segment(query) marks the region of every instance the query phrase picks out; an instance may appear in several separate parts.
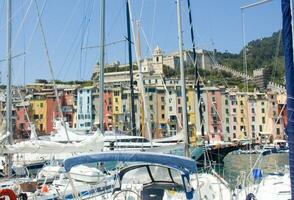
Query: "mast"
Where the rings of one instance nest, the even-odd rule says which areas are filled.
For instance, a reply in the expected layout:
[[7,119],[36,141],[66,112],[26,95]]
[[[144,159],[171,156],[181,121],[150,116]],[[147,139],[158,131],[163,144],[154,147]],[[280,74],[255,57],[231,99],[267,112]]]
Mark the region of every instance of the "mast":
[[130,81],[131,99],[131,127],[132,133],[135,137],[136,135],[136,131],[135,114],[134,97],[133,77],[133,72],[132,55],[132,44],[131,40],[130,19],[130,13],[128,0],[126,0],[126,6],[127,24],[127,31],[128,49],[129,58],[130,76]]
[[196,88],[197,96],[198,107],[199,117],[200,124],[201,136],[204,137],[204,131],[203,116],[201,100],[200,80],[199,77],[198,67],[196,59],[196,46],[194,36],[194,32],[192,20],[191,8],[190,4],[190,0],[188,0],[188,9],[189,15],[190,31],[192,43],[193,57],[193,62],[195,69],[195,79],[194,88]]
[[287,137],[288,135],[289,155],[290,174],[291,186],[291,199],[294,199],[294,123],[293,118],[294,110],[293,112],[294,104],[294,77],[293,54],[293,40],[294,36],[293,27],[293,14],[291,18],[291,13],[293,13],[293,5],[292,0],[282,0],[283,26],[282,32],[283,38],[283,42],[285,62],[285,74],[287,94],[287,111],[288,121],[286,129]]
[[[8,137],[9,144],[13,144],[12,124],[12,119],[11,115],[12,111],[12,107],[11,88],[11,80],[12,82],[11,75],[12,66],[11,63],[11,38],[12,30],[11,19],[11,15],[12,9],[11,0],[7,0],[7,66],[8,70],[7,77],[7,86],[6,93],[7,91],[6,98],[6,116],[7,132],[9,135],[9,139]],[[9,177],[11,176],[11,166],[12,164],[11,155],[9,155],[5,157],[6,161],[6,163],[8,167],[6,172]]]
[[100,3],[100,61],[99,65],[100,67],[99,86],[99,100],[100,110],[99,121],[100,127],[99,127],[101,132],[104,133],[104,55],[105,45],[104,47],[105,41],[105,0],[101,0]]
[[[140,93],[142,97],[143,113],[143,122],[141,122],[145,125],[146,124],[147,131],[150,142],[151,148],[153,148],[153,144],[151,131],[149,115],[148,116],[146,100],[145,98],[146,96],[144,88],[143,77],[141,61],[140,39],[140,25],[139,21],[137,21],[137,39],[134,40],[135,48],[136,61],[138,66],[139,72],[139,85],[138,83]],[[128,0],[129,4],[130,20],[131,23],[133,28],[132,27],[132,32],[133,38],[136,38],[135,36],[133,20],[132,16],[131,1],[132,0]]]
[[11,133],[10,134],[9,139],[9,144],[13,144],[12,125],[11,115],[12,109],[11,88],[11,66],[11,33],[12,29],[11,22],[11,0],[7,0],[7,65],[8,71],[7,78],[7,88],[6,93],[7,91],[6,100],[6,108],[7,132]]
[[185,137],[185,156],[189,157],[189,135],[188,130],[187,111],[186,91],[185,76],[184,68],[183,53],[183,48],[182,33],[181,14],[181,9],[180,0],[177,0],[177,8],[178,28],[178,40],[179,44],[180,60],[180,66],[181,82],[181,86],[182,104],[183,124],[183,129]]

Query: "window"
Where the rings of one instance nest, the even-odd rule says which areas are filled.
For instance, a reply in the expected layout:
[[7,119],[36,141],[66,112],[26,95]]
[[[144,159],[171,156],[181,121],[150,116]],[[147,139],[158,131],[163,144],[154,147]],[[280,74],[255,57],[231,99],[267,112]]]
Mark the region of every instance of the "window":
[[255,122],[255,117],[253,116],[252,118],[252,122]]
[[226,99],[225,101],[225,105],[228,105],[228,100]]
[[40,114],[40,119],[43,119],[43,114]]
[[181,100],[182,99],[178,98],[178,104],[181,104]]
[[276,132],[278,136],[279,134],[280,136],[280,128],[277,128]]
[[153,111],[153,105],[150,105],[150,110]]
[[233,126],[233,130],[236,130],[236,126]]
[[262,100],[261,105],[264,105],[264,102]]
[[118,106],[116,106],[115,109],[115,111],[118,111]]
[[230,131],[229,132],[229,127],[226,127],[226,132],[229,133]]
[[115,98],[115,102],[118,103],[118,98]]
[[242,115],[244,112],[244,110],[242,108],[241,111]]
[[262,130],[262,125],[261,126],[260,124],[259,129],[261,133],[263,129]]
[[243,101],[240,101],[240,105],[243,105]]
[[235,116],[233,119],[234,122],[237,122],[237,118]]
[[166,106],[162,105],[161,106],[161,110],[164,110],[164,107]]
[[236,108],[233,108],[233,113],[236,113]]
[[217,134],[217,130],[218,132],[217,127],[217,126],[214,126],[214,133]]
[[254,130],[255,132],[255,126],[253,125],[251,127],[253,132]]
[[163,120],[165,118],[165,114],[162,114],[161,117]]
[[126,112],[126,105],[123,105],[123,112]]
[[87,100],[88,105],[90,102],[90,97],[88,95]]
[[263,107],[262,109],[262,113],[265,113],[265,109]]
[[40,107],[43,108],[43,103],[40,103]]
[[114,91],[114,96],[119,96],[119,91]]
[[182,113],[182,107],[178,107],[178,113]]
[[262,117],[262,123],[265,124],[265,117]]
[[170,106],[169,109],[169,111],[172,111],[172,106]]
[[192,107],[190,106],[188,106],[188,110],[191,111],[192,109]]
[[226,118],[226,123],[229,123],[229,118]]
[[244,122],[244,120],[245,119],[241,118],[241,122]]
[[149,97],[149,101],[152,101],[153,100],[153,96],[151,94]]
[[163,95],[161,98],[161,102],[165,102],[165,97]]
[[226,109],[226,114],[229,114],[229,109]]
[[212,98],[212,102],[215,102],[216,100],[214,96]]
[[251,110],[252,113],[255,113],[255,109],[253,107]]

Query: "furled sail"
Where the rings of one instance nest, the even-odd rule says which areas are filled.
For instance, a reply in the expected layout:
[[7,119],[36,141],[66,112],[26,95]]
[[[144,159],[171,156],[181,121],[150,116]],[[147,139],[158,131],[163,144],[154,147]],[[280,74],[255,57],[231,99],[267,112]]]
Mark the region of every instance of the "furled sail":
[[286,133],[288,137],[289,153],[290,176],[291,180],[291,195],[294,200],[294,77],[293,54],[293,41],[292,35],[293,35],[292,31],[293,21],[291,14],[291,9],[293,10],[290,0],[282,0],[283,27],[283,41],[285,61],[285,75],[286,79],[287,99],[287,109],[288,123],[286,129]]
[[103,150],[104,146],[104,141],[103,136],[98,134],[95,134],[80,142],[76,143],[62,143],[50,141],[40,140],[32,140],[20,142],[12,145],[6,145],[0,146],[0,154],[15,153],[41,153],[45,154],[58,153],[72,153],[96,151],[100,151]]

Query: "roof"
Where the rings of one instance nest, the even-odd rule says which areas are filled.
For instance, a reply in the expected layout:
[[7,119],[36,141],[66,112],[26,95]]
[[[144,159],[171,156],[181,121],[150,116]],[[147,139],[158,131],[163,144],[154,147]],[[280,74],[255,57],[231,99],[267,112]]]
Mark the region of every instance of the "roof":
[[64,160],[64,167],[67,172],[74,166],[81,164],[88,163],[102,162],[109,161],[135,162],[143,162],[163,165],[175,168],[186,173],[193,173],[197,172],[196,162],[189,158],[174,155],[157,153],[143,152],[118,151],[120,152],[102,152],[90,154],[75,156]]

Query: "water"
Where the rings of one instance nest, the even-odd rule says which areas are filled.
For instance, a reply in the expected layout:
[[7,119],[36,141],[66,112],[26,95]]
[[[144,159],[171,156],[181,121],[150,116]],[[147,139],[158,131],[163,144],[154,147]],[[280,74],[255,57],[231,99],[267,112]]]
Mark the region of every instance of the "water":
[[[245,172],[248,174],[250,170],[250,155],[248,154],[244,154],[238,155],[230,154],[225,157],[223,166],[215,166],[216,171],[222,176],[224,177],[226,181],[230,183],[231,187],[235,186],[237,182],[237,177],[242,173],[240,172]],[[288,163],[288,153],[281,153],[279,154],[273,154],[265,156],[262,156],[261,162],[260,163],[257,167],[262,169],[264,175],[275,172],[283,170]],[[252,165],[254,164],[256,160],[259,155],[257,154],[252,154],[251,157],[252,161]]]

